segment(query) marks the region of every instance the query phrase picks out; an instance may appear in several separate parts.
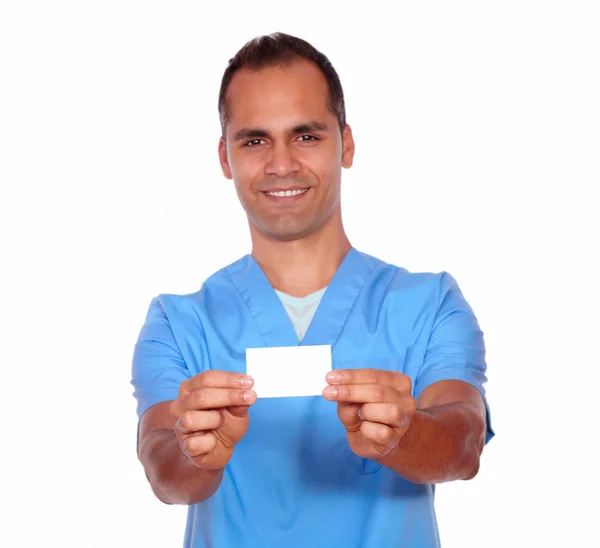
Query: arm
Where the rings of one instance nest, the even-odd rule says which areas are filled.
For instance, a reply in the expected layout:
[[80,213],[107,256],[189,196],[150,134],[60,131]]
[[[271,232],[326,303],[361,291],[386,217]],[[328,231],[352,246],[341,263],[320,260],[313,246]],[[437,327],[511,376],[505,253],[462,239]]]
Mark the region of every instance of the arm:
[[484,448],[486,429],[486,410],[484,402],[478,390],[470,384],[454,380],[438,381],[424,389],[417,402],[417,408],[411,418],[408,428],[394,449],[385,456],[377,460],[406,479],[416,483],[440,483],[461,479],[465,480],[472,479],[478,473],[480,456]]
[[223,475],[223,470],[231,458],[236,443],[240,441],[248,430],[249,422],[248,408],[256,401],[256,393],[249,388],[253,385],[253,379],[245,375],[232,372],[208,370],[180,383],[179,396],[174,401],[158,403],[143,414],[140,429],[139,456],[153,490],[159,499],[168,504],[194,504],[205,500],[213,495],[220,485]]
[[169,504],[192,504],[206,499],[214,493],[220,484],[222,473],[197,467],[183,451],[175,429],[177,415],[172,412],[173,402],[181,397],[183,388],[192,378],[181,353],[166,313],[166,298],[153,299],[136,345],[132,365],[132,383],[138,404],[137,413],[139,418],[138,441],[138,456],[153,491],[162,502]]
[[183,453],[179,442],[174,430],[175,421],[170,411],[171,402],[163,402],[155,405],[147,410],[142,417],[139,430],[139,458],[144,468],[145,473],[155,495],[163,502],[167,504],[184,504],[189,505],[208,499],[218,488],[221,482],[223,471],[202,469],[193,464]]
[[406,432],[400,440],[397,447],[385,459],[385,465],[409,480],[421,483],[438,483],[461,479],[472,479],[478,472],[480,458],[484,445],[493,435],[485,402],[483,385],[486,381],[485,346],[481,329],[472,309],[465,299],[452,275],[445,273],[440,278],[438,303],[423,364],[415,378],[414,395],[417,399],[415,412],[412,416]]
[[471,309],[451,276],[445,275],[440,278],[440,295],[423,362],[415,378],[413,390],[411,377],[398,372],[371,370],[336,370],[327,375],[330,386],[323,392],[327,399],[338,402],[338,415],[347,432],[347,437],[353,451],[359,456],[376,460],[408,480],[417,483],[439,483],[459,479],[472,479],[478,472],[480,455],[486,442],[494,436],[483,394],[486,368],[483,334]]

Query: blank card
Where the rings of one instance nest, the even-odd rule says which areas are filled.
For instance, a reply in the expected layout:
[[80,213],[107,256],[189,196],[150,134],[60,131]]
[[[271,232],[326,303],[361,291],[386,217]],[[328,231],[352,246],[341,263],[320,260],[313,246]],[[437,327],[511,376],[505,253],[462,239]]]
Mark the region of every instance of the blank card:
[[257,393],[258,398],[310,396],[322,395],[323,389],[327,386],[326,375],[332,369],[331,350],[331,345],[308,346],[251,348],[246,350],[246,366],[247,372],[254,380],[253,390]]

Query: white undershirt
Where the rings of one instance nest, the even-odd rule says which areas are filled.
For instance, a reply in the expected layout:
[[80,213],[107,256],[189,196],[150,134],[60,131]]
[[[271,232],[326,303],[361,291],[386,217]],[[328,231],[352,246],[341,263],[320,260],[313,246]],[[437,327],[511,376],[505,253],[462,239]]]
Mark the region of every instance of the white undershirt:
[[306,333],[319,304],[321,299],[327,288],[327,286],[315,292],[303,297],[295,297],[285,293],[275,290],[288,314],[298,337],[301,342]]

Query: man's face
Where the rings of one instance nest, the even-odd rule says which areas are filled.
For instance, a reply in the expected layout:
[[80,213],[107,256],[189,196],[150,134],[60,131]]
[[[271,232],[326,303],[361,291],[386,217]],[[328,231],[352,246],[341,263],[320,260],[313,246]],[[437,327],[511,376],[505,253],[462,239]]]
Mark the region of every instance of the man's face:
[[229,117],[225,131],[225,139],[219,142],[219,154],[224,176],[234,180],[238,196],[251,224],[267,236],[279,240],[293,240],[302,238],[321,229],[340,205],[341,167],[351,167],[354,145],[350,128],[347,126],[342,137],[337,119],[329,109],[329,93],[326,79],[316,65],[304,60],[297,60],[288,65],[264,68],[258,71],[242,69],[235,74],[228,89],[227,102]]

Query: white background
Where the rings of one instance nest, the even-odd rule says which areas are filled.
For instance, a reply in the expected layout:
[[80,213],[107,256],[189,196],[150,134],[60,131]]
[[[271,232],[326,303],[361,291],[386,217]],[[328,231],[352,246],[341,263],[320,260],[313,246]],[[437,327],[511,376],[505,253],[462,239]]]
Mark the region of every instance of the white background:
[[488,351],[488,395],[497,436],[484,451],[481,471],[473,481],[441,485],[435,500],[444,548],[558,546],[592,546],[597,536],[597,452],[598,288],[598,189],[600,185],[600,21],[597,2],[512,1],[496,2],[232,2],[3,2],[0,11],[0,214],[2,246],[2,399],[2,546],[119,547],[181,546],[186,509],[163,505],[152,494],[135,454],[135,403],[129,383],[132,351],[151,298],[160,293],[197,291],[205,277],[249,251],[246,221],[230,182],[222,177],[217,158],[217,92],[226,63],[249,38],[279,30],[302,36],[329,56],[341,77],[357,147],[355,165],[342,176],[345,225],[355,247],[413,271],[448,271],[455,277],[481,323]]

